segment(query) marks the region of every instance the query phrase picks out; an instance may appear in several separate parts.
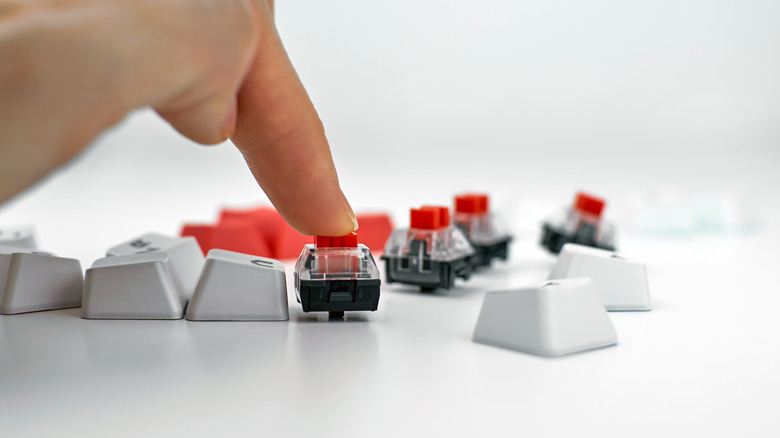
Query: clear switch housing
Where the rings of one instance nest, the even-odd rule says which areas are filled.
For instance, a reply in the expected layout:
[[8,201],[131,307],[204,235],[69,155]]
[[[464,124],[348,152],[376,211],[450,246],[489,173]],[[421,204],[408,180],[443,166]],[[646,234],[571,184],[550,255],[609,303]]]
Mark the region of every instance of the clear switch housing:
[[328,311],[333,316],[343,316],[343,311],[375,311],[378,307],[380,284],[380,274],[369,248],[362,244],[357,244],[357,236],[353,232],[352,235],[340,237],[317,237],[314,244],[306,244],[295,266],[294,278],[297,299],[302,305],[304,312],[317,311]]
[[573,243],[612,251],[616,250],[615,241],[616,233],[614,224],[602,218],[602,211],[606,204],[604,200],[584,193],[578,193],[572,206],[562,208],[552,213],[543,223],[541,245],[553,254],[558,254],[565,243]]
[[394,230],[387,242],[382,258],[385,262],[386,274],[386,281],[418,285],[424,290],[433,290],[439,288],[450,289],[454,284],[455,278],[469,279],[472,269],[471,257],[476,253],[465,235],[460,229],[449,224],[449,211],[447,207],[424,207],[411,210],[411,227]]
[[455,212],[454,219],[455,225],[461,229],[467,237],[474,248],[475,254],[472,258],[473,265],[478,268],[489,266],[494,259],[508,260],[508,248],[512,238],[504,226],[495,215],[491,214],[488,207],[489,197],[485,194],[464,194],[455,197]]

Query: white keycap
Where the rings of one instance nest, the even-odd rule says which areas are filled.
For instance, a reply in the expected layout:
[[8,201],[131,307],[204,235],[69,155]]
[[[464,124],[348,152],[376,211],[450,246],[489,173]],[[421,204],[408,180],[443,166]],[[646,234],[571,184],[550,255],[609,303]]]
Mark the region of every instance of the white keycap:
[[566,244],[561,251],[557,261],[548,278],[553,279],[588,277],[592,279],[594,287],[601,295],[606,309],[612,311],[623,311],[652,310],[647,279],[647,271],[645,265],[631,261],[615,253],[610,251],[573,244]]
[[0,246],[0,314],[11,314],[76,307],[81,305],[83,282],[83,272],[79,260],[59,257],[25,248],[8,246]]
[[91,319],[179,319],[183,317],[188,298],[175,267],[169,260],[170,254],[160,251],[102,258],[94,262],[91,268],[86,271],[82,312],[82,318]]
[[514,290],[486,293],[473,338],[476,342],[543,356],[557,356],[616,344],[617,337],[610,319],[589,279],[581,278],[539,282]]
[[37,242],[34,228],[31,226],[20,226],[18,227],[6,227],[0,228],[0,245],[5,246],[19,247],[31,249],[37,249]]
[[186,318],[192,320],[278,321],[289,319],[286,279],[283,265],[277,260],[217,249],[212,249],[207,256],[202,275],[187,309]]
[[203,254],[195,238],[191,237],[173,237],[152,233],[148,233],[107,250],[107,256],[115,256],[156,252],[160,251],[170,253],[170,261],[176,268],[186,292],[191,295],[198,281],[204,262]]

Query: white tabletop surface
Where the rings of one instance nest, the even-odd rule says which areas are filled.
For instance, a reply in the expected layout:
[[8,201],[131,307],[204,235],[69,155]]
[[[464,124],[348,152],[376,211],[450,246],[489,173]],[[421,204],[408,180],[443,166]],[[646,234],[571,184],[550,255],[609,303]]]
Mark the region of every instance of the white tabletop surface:
[[208,436],[212,434],[298,436],[318,433],[348,436],[391,436],[408,431],[414,434],[559,436],[772,436],[780,431],[776,418],[780,403],[780,322],[775,311],[780,304],[774,279],[776,257],[756,257],[778,242],[775,234],[740,238],[710,238],[680,243],[635,242],[632,251],[647,260],[654,308],[651,312],[610,312],[619,340],[617,346],[553,359],[543,358],[478,344],[470,340],[484,291],[521,285],[544,278],[553,261],[525,237],[514,243],[512,262],[499,265],[448,292],[426,294],[397,284],[383,287],[379,310],[373,313],[348,313],[344,320],[329,320],[324,314],[305,314],[294,300],[290,283],[290,322],[101,321],[79,319],[80,308],[0,317],[0,398],[4,436]]
[[[780,185],[779,78],[777,7],[757,1],[717,6],[701,2],[610,7],[605,3],[560,2],[455,2],[278,2],[277,18],[290,53],[326,125],[343,188],[357,211],[390,211],[399,227],[407,225],[408,208],[427,203],[450,204],[453,194],[467,190],[486,191],[515,234],[511,258],[445,292],[428,294],[397,284],[383,286],[378,312],[348,313],[343,321],[302,312],[289,283],[290,322],[99,321],[79,319],[80,308],[0,317],[0,436],[402,436],[751,436],[780,437],[780,293],[776,282]],[[213,221],[219,208],[268,202],[230,144],[204,149],[180,137],[149,111],[140,111],[101,138],[77,162],[0,209],[0,226],[35,224],[42,249],[81,260],[85,269],[109,247],[149,231],[175,235],[183,222]],[[473,343],[471,337],[484,293],[544,279],[555,259],[537,246],[539,223],[550,210],[569,202],[578,188],[607,197],[607,216],[618,224],[621,252],[648,265],[653,311],[609,313],[619,338],[617,346],[551,359]],[[666,232],[647,233],[638,215],[650,202],[665,204]]]

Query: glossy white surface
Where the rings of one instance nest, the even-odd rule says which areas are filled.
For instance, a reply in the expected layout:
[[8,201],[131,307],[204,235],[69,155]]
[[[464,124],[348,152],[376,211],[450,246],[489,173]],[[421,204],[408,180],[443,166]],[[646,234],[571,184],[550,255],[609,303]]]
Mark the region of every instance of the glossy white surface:
[[[780,299],[776,277],[780,188],[780,136],[777,125],[780,104],[780,2],[613,2],[537,1],[493,2],[385,0],[278,1],[277,18],[288,50],[324,122],[344,191],[358,211],[391,210],[397,226],[405,228],[410,206],[450,203],[454,193],[489,191],[492,207],[516,232],[510,261],[438,295],[425,295],[401,285],[383,287],[378,312],[348,315],[344,321],[327,321],[325,315],[303,314],[290,292],[290,322],[226,322],[82,320],[77,309],[0,317],[0,435],[10,437],[381,436],[660,437],[776,437],[780,435]],[[183,222],[213,222],[219,206],[249,206],[266,200],[232,146],[200,147],[184,139],[146,110],[105,135],[79,160],[12,203],[0,207],[0,225],[35,224],[41,247],[89,266],[113,244],[151,230],[174,236]],[[545,279],[555,260],[536,245],[540,221],[581,189],[607,198],[606,216],[617,222],[619,250],[647,264],[653,311],[610,313],[620,343],[614,347],[549,360],[470,341],[484,293]],[[664,192],[734,198],[753,210],[760,224],[749,233],[726,232],[724,224],[687,222],[683,232],[649,236],[630,233],[635,211]],[[286,264],[289,291],[293,265]]]
[[290,322],[192,323],[188,321],[117,321],[83,320],[76,309],[0,317],[1,401],[4,430],[17,437],[50,435],[71,436],[205,436],[211,433],[297,435],[336,431],[345,436],[393,436],[412,427],[418,434],[526,433],[537,436],[656,436],[660,435],[771,436],[779,430],[775,418],[780,390],[777,308],[780,304],[774,283],[768,247],[777,237],[764,235],[741,239],[704,238],[672,245],[668,242],[636,242],[633,249],[648,255],[656,308],[651,312],[611,313],[620,341],[618,346],[550,360],[473,343],[471,338],[484,292],[544,279],[553,262],[529,238],[516,242],[511,264],[499,265],[447,293],[428,295],[400,286],[384,287],[378,312],[349,314],[344,321],[328,321],[325,315],[303,314],[292,298]]

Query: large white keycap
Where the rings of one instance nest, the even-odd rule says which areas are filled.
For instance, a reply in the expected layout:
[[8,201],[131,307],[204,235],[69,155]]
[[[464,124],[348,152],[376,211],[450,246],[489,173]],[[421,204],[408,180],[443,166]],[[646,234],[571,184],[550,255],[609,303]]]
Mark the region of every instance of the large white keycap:
[[109,257],[99,259],[86,271],[82,312],[82,318],[93,319],[179,319],[183,317],[188,298],[174,265],[169,262],[169,254],[165,252],[148,252],[148,253]]
[[207,256],[202,275],[187,309],[186,318],[190,320],[221,320],[270,321],[289,320],[289,315],[285,273],[283,265],[277,260],[217,249],[212,249]]
[[34,251],[26,248],[7,246],[0,246],[0,314],[11,314],[76,307],[81,305],[83,282],[83,273],[79,260],[57,257],[47,253]]
[[472,340],[476,342],[543,356],[557,356],[612,345],[617,342],[616,334],[608,315],[588,278],[539,282],[514,290],[486,293]]
[[204,262],[203,254],[195,238],[191,237],[173,237],[152,233],[147,233],[137,238],[111,248],[107,252],[107,256],[115,256],[146,253],[162,251],[170,254],[170,261],[174,266],[180,277],[185,291],[191,295],[198,281]]
[[38,248],[34,229],[32,226],[20,226],[18,227],[6,227],[0,228],[0,245],[26,248],[34,250]]
[[594,287],[601,295],[606,309],[613,311],[652,310],[649,292],[646,268],[644,264],[631,261],[613,252],[605,250],[574,244],[565,244],[548,278],[553,279],[588,277],[592,279]]

